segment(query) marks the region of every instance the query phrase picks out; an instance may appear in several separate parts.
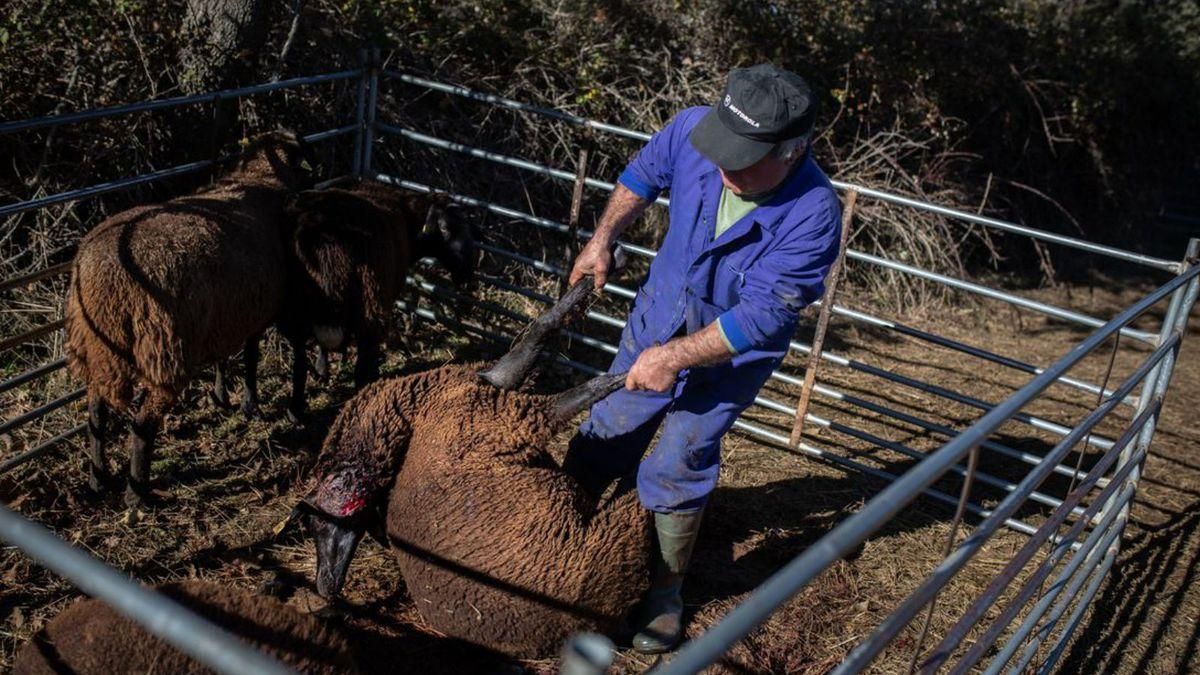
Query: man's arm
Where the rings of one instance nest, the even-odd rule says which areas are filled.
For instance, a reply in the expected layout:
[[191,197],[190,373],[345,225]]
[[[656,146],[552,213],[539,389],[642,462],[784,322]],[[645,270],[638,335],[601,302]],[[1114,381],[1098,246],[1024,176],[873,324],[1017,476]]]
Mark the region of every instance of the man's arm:
[[585,275],[593,275],[596,290],[601,289],[606,282],[612,262],[612,251],[613,245],[624,230],[645,211],[652,201],[641,198],[622,183],[618,183],[613,191],[592,237],[577,257],[569,277],[569,284],[573,285]]
[[626,388],[632,390],[646,390],[665,392],[670,388],[681,370],[693,367],[718,364],[730,360],[734,354],[721,332],[718,322],[714,322],[695,333],[671,340],[664,345],[651,347],[643,351],[629,371],[626,381]]

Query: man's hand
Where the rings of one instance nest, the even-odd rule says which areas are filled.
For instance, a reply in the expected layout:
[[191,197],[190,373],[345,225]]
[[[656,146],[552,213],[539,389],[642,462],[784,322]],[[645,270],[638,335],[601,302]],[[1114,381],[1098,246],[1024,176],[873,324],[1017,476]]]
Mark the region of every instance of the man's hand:
[[674,383],[680,371],[698,366],[713,365],[729,361],[734,355],[721,336],[715,321],[695,333],[668,341],[665,345],[656,345],[646,349],[637,358],[626,378],[626,389],[667,392]]
[[601,290],[607,281],[608,275],[613,263],[613,254],[607,242],[602,240],[598,237],[593,237],[577,257],[569,277],[569,285],[574,286],[583,276],[593,275],[595,290]]
[[669,346],[653,346],[643,351],[638,357],[628,373],[625,386],[630,390],[645,390],[659,392],[666,392],[671,388],[683,366],[678,364],[674,356],[674,350]]
[[594,276],[594,283],[596,290],[602,289],[613,265],[612,249],[622,232],[650,205],[652,201],[642,199],[623,184],[618,183],[613,191],[592,237],[577,257],[568,279],[570,285],[574,286],[581,278],[589,274]]

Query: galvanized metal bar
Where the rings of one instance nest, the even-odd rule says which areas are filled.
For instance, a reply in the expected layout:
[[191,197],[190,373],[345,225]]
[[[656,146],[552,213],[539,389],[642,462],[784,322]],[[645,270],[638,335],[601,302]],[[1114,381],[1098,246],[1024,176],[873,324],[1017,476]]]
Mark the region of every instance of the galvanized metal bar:
[[[1110,398],[1082,419],[1070,436],[1066,437],[1045,456],[1046,464],[1035,468],[1021,482],[1017,489],[996,506],[995,515],[979,524],[969,539],[934,568],[922,584],[884,621],[870,639],[877,639],[876,649],[882,649],[919,610],[943,586],[977,553],[997,529],[999,517],[1015,513],[1027,496],[1049,475],[1048,466],[1059,462],[1102,420],[1117,406],[1118,398]],[[1178,344],[1178,337],[1160,346],[1116,388],[1118,396],[1131,391],[1147,377]],[[970,622],[972,611],[980,615],[991,606],[981,598],[962,617],[960,626],[955,626],[929,658],[936,668],[938,658],[946,658],[946,650],[954,650],[978,616]],[[1094,476],[1091,471],[1081,480],[1084,485]],[[997,593],[1003,590],[1002,585],[988,591]],[[1111,459],[1116,450],[1110,450],[1104,456]]]
[[[998,653],[988,664],[985,673],[996,674],[1005,667],[1036,627],[1038,632],[1029,643],[1013,670],[1022,673],[1072,601],[1076,599],[1079,589],[1111,552],[1111,547],[1122,532],[1120,525],[1114,525],[1118,514],[1117,510],[1109,510],[1099,525],[1090,532],[1085,542],[1046,590],[1045,594],[1031,610]],[[1114,497],[1119,501],[1128,502],[1136,492],[1133,485],[1126,483],[1124,490]],[[1044,623],[1038,624],[1054,604],[1053,609]]]
[[47,529],[28,520],[4,506],[0,506],[0,537],[16,546],[44,566],[69,580],[87,594],[102,600],[149,631],[217,672],[232,675],[255,673],[284,675],[292,672],[274,659],[246,644],[228,632],[164,596],[134,582],[117,570],[61,540]]
[[[887,329],[915,339],[963,353],[1032,375],[1040,374],[1045,369],[1027,362],[926,331],[894,321],[878,317],[863,311],[836,305],[832,308],[834,313],[871,325]],[[1109,390],[1101,390],[1100,385],[1066,376],[1059,378],[1058,383],[1094,394],[1101,394],[1107,397],[1113,393]],[[1129,397],[1124,400],[1131,405],[1136,405],[1136,397]]]
[[1086,611],[1092,606],[1092,602],[1100,587],[1107,577],[1117,557],[1115,549],[1110,548],[1100,567],[1092,576],[1091,581],[1076,605],[1062,633],[1062,637],[1057,643],[1038,670],[1038,675],[1043,675],[1052,672],[1058,660],[1069,643],[1068,639],[1074,632]]
[[[947,207],[842,181],[832,180],[832,185],[843,192],[852,190],[873,198],[939,214],[947,217],[1100,255],[1174,272],[1180,271],[1177,262],[1083,240]],[[542,116],[641,141],[650,141],[651,134],[505,98],[473,91],[465,87],[438,82],[395,71],[384,71],[386,76],[429,89],[479,101],[510,109]]]
[[387,77],[425,88],[455,95],[526,113],[531,113],[569,123],[590,128],[635,140],[646,141],[650,140],[651,134],[592,120],[557,110],[533,105],[494,95],[474,91],[464,87],[439,82],[392,70],[386,70],[382,73]]
[[760,586],[721,620],[698,638],[685,644],[662,672],[669,674],[696,672],[719,659],[721,655],[805,586],[822,571],[841,558],[883,525],[971,450],[1052,383],[1060,375],[1078,363],[1123,326],[1173,291],[1193,279],[1200,268],[1193,268],[1176,277],[1121,312],[1003,402],[953,439],[901,476],[868,502],[862,509],[842,522]]
[[0,424],[0,435],[20,427],[27,423],[38,419],[83,397],[86,392],[86,388],[79,388],[71,392],[57,398],[34,409],[10,419]]
[[360,49],[359,56],[361,73],[358,81],[355,112],[355,122],[357,129],[352,157],[351,174],[355,176],[362,176],[364,172],[362,162],[363,145],[366,133],[366,92],[369,78],[367,74],[368,60],[368,54],[366,49]]
[[26,332],[0,341],[0,352],[3,352],[31,341],[62,329],[64,325],[64,319],[59,319]]
[[[833,353],[823,352],[821,357],[855,371],[863,372],[895,383],[984,411],[991,410],[996,404],[943,387],[893,372]],[[1071,428],[1031,414],[1021,413],[1013,416],[1013,420],[1023,423],[1034,428],[1064,436],[1071,432]],[[1112,446],[1112,440],[1099,435],[1093,435],[1086,438],[1086,443],[1104,449]],[[789,344],[791,349],[808,354],[812,348],[808,345],[794,341]]]
[[373,163],[373,152],[375,141],[375,134],[379,127],[377,119],[380,60],[380,51],[378,47],[372,47],[370,53],[370,61],[367,68],[368,80],[366,119],[362,155],[362,170],[368,174],[372,173]]
[[39,379],[64,367],[66,364],[65,358],[58,359],[42,364],[10,378],[0,383],[0,393],[3,393],[33,380]]
[[315,143],[342,136],[352,133],[356,130],[357,126],[353,124],[313,133],[302,137],[303,140],[308,143]]
[[[924,459],[926,454],[900,443],[806,412],[806,421],[831,430],[916,459]],[[484,283],[548,305],[553,304],[555,300],[549,296],[482,275],[478,279]],[[453,290],[410,277],[407,281],[428,292],[440,294],[450,301],[469,300],[465,296]],[[475,301],[475,305],[519,323],[527,324],[532,318],[493,303],[485,301]],[[571,330],[562,330],[563,334],[582,343],[615,355],[618,350],[617,346]],[[753,400],[758,405],[794,418],[797,414],[796,409],[760,394]],[[1010,492],[1017,488],[1016,484],[979,470],[976,475],[980,481],[1002,490]],[[623,330],[625,321],[589,309],[587,318]],[[1062,500],[1034,490],[1028,497],[1034,501],[1053,507],[1061,506]],[[951,470],[961,476],[966,476],[966,470],[959,464]],[[1083,508],[1075,508],[1072,513],[1080,516],[1083,512]]]
[[19,275],[0,282],[0,292],[6,291],[13,288],[27,285],[39,280],[68,272],[71,266],[71,262],[66,262],[47,267],[40,270]]
[[1104,256],[1172,272],[1180,271],[1177,262],[1100,244],[1081,239],[1058,234],[926,202],[916,199],[886,192],[847,182],[832,180],[834,187],[843,190],[856,190],[867,196],[884,201],[934,213],[954,219],[963,221]]
[[[986,359],[1033,374],[1040,374],[1044,369],[998,354],[893,322],[875,317],[867,313],[835,305],[833,309],[834,313],[877,326],[890,329],[964,353]],[[523,221],[544,229],[569,234],[569,228],[564,224],[484,200],[450,191],[437,190],[457,203],[487,210],[494,213]],[[409,190],[424,193],[435,192],[434,188],[420,183],[400,179],[384,174],[375,174],[374,179]],[[618,246],[631,253],[646,258],[653,258],[658,254],[654,249],[625,242],[619,241]],[[1099,393],[1101,389],[1097,385],[1077,380],[1064,375],[1057,382],[1082,389],[1091,393]],[[592,233],[582,228],[579,233],[580,238],[590,238]]]
[[[40,198],[0,206],[0,217],[21,213],[60,203],[76,201],[157,181],[202,170],[235,158],[236,153],[213,160],[201,160],[151,172],[137,176],[110,181],[85,188],[68,191]],[[345,126],[308,135],[303,138],[309,142],[317,142],[353,132],[353,126]]]
[[60,443],[66,439],[84,432],[87,428],[87,423],[81,423],[49,439],[26,451],[0,462],[0,476],[10,470],[36,459],[46,454]]
[[138,176],[110,181],[89,187],[64,192],[40,198],[0,206],[0,217],[6,216],[42,208],[56,204],[80,200],[153,182],[206,169],[216,164],[213,160],[201,160],[151,172]]
[[[1103,326],[1107,322],[1095,317],[990,288],[986,286],[963,280],[852,249],[846,255],[852,259],[910,275],[922,279],[991,299],[1003,302],[1076,324],[1097,328]],[[1156,334],[1149,332],[1122,327],[1120,334],[1154,345]]]
[[[375,125],[380,131],[432,147],[451,151],[499,164],[507,165],[567,182],[574,183],[575,177],[573,173],[535,162],[443,139],[406,128],[380,122]],[[592,178],[586,178],[584,182],[589,187],[611,192],[616,187],[613,183]],[[669,205],[669,199],[659,196],[655,202],[664,206]]]
[[[1181,341],[1187,329],[1187,322],[1196,301],[1200,276],[1174,293],[1168,306],[1158,340],[1165,341],[1170,335],[1178,335]],[[1147,401],[1152,397],[1165,397],[1173,372],[1180,345],[1178,343],[1175,348],[1160,365],[1158,371],[1148,378],[1141,394],[1142,400],[1138,406],[1139,413],[1148,405]],[[1193,238],[1189,242],[1180,265],[1186,270],[1200,263],[1200,239]],[[1144,429],[1136,444],[1136,450],[1148,449],[1153,437],[1157,422],[1157,415]],[[1132,480],[1136,484],[1140,479],[1140,466],[1134,472]],[[1123,509],[1127,516],[1129,508],[1127,504]]]
[[214,97],[224,100],[259,94],[282,89],[287,89],[353,78],[361,73],[361,69],[350,70],[296,78],[209,93],[160,99],[136,103],[0,123],[0,135],[51,127],[140,112],[151,111],[186,105],[212,102]]
[[[995,508],[996,518],[1015,513],[1029,494],[1049,476],[1048,467],[1061,461],[1072,448],[1116,407],[1118,398],[1109,398],[1080,421],[1071,436],[1063,439],[1046,456],[1046,463],[1034,469],[1022,479],[1017,490],[1008,496]],[[910,597],[915,605],[921,597],[928,598],[958,572],[981,548],[983,544],[998,529],[998,521],[991,517],[977,526],[972,537],[938,565],[928,576],[926,581]],[[1138,366],[1117,388],[1118,396],[1131,391],[1147,377],[1176,345],[1178,337],[1161,346]],[[932,661],[944,656],[942,651],[955,649],[967,631],[989,605],[981,603],[966,612],[960,620],[963,625],[952,630],[933,652]],[[919,611],[918,607],[905,613]],[[1087,482],[1088,474],[1081,478]],[[972,610],[978,615],[972,617]]]
[[[1065,549],[1058,547],[1028,576],[1020,589],[988,627],[984,634],[974,641],[967,653],[950,672],[957,674],[966,672],[981,659],[1015,618],[1018,613],[1038,591],[1044,579],[1065,554]],[[947,637],[960,635],[994,605],[1000,593],[1016,576],[1040,546],[1063,521],[1057,510],[1009,561],[985,591],[976,601],[950,632]],[[1111,483],[1105,487],[1086,509],[1089,515],[1097,512],[1123,484],[1125,479],[1146,453],[1142,451],[1132,456],[1136,462],[1124,464],[1118,468]],[[1064,503],[1073,505],[1094,487],[1094,480],[1116,460],[1118,452],[1109,452],[1089,474],[1092,478],[1082,483],[1069,495]],[[1150,415],[1147,411],[1156,409],[1162,404],[1160,399],[1136,420],[1118,442],[1122,448],[1133,439]],[[951,642],[947,639],[939,646],[936,656],[928,662],[931,669],[936,669],[948,654]],[[1077,520],[1062,538],[1068,542],[1076,539],[1085,525],[1085,521]]]

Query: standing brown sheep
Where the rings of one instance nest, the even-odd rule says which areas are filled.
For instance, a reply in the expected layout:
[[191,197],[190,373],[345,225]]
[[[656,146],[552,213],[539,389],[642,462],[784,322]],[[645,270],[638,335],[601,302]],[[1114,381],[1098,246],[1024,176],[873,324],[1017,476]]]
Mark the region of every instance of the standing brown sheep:
[[[16,656],[13,675],[50,675],[64,673],[83,675],[111,675],[115,673],[162,673],[196,675],[213,672],[161,639],[148,633],[135,623],[99,600],[82,598],[62,612],[29,640]],[[158,590],[177,602],[220,625],[300,673],[330,675],[357,672],[348,642],[315,617],[298,612],[277,600],[209,582],[189,581],[164,585]]]
[[[289,194],[302,186],[302,146],[293,133],[279,132],[259,136],[247,146],[236,166],[211,188],[200,193],[122,212],[100,223],[82,239],[74,261],[65,311],[67,337],[66,354],[70,371],[85,382],[88,390],[91,486],[100,491],[107,477],[102,430],[109,407],[133,416],[127,503],[137,505],[147,494],[153,443],[163,417],[199,370],[245,347],[246,393],[242,408],[250,412],[256,404],[255,372],[260,334],[277,319],[284,293],[284,208]],[[140,405],[133,405],[137,389],[142,390]]]
[[327,597],[338,594],[370,509],[390,486],[386,521],[388,537],[399,552],[403,578],[424,620],[437,630],[518,657],[533,658],[551,655],[569,634],[583,630],[612,632],[646,590],[650,540],[647,517],[630,485],[619,485],[615,495],[598,505],[547,453],[548,443],[573,416],[624,383],[624,375],[603,375],[555,397],[510,391],[521,383],[545,336],[591,288],[590,278],[576,286],[563,301],[537,322],[513,351],[481,376],[478,365],[451,365],[373,384],[346,404],[331,429],[315,471],[316,486],[306,499],[309,525],[318,543],[318,591]]
[[[433,256],[448,270],[457,285],[468,282],[473,272],[473,243],[468,226],[451,218],[445,206],[435,198],[408,192],[369,180],[347,186],[301,192],[289,203],[288,212],[295,223],[289,260],[292,270],[287,305],[280,319],[280,330],[301,354],[308,337],[315,336],[322,349],[341,349],[354,337],[358,349],[354,383],[360,388],[377,377],[380,346],[388,330],[394,304],[404,287],[409,268],[416,259]],[[307,361],[299,357],[294,361],[292,398],[288,412],[297,417],[304,413]]]

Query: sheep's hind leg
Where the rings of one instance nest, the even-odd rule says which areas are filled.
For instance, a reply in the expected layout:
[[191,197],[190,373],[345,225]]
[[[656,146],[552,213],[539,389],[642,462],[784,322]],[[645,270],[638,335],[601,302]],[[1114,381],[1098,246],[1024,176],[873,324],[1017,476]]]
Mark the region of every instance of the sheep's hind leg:
[[215,376],[213,389],[210,394],[210,398],[216,406],[223,409],[227,409],[231,407],[228,386],[225,369],[225,365],[223,361],[218,361],[214,367]]
[[356,388],[362,388],[379,377],[379,362],[381,355],[380,345],[381,341],[378,337],[368,334],[362,334],[357,343],[358,350],[354,375]]
[[326,382],[329,376],[329,361],[328,350],[323,346],[318,343],[317,348],[317,357],[314,368],[314,372],[319,381]]
[[155,439],[161,427],[163,415],[172,402],[166,397],[152,392],[142,404],[134,418],[131,437],[129,478],[125,493],[125,502],[128,507],[135,508],[143,506],[149,498],[150,467],[152,459]]
[[89,392],[88,399],[88,421],[87,425],[90,441],[88,450],[89,462],[89,487],[98,494],[103,493],[111,480],[107,467],[104,443],[104,436],[109,414],[109,409],[99,395]]
[[243,350],[244,366],[244,394],[240,410],[246,418],[258,417],[257,369],[260,353],[259,346],[261,335],[248,339]]
[[292,387],[291,397],[287,409],[287,415],[292,424],[302,424],[306,414],[306,389],[308,366],[304,338],[289,339],[289,343],[292,349],[293,355],[292,375],[291,379]]

